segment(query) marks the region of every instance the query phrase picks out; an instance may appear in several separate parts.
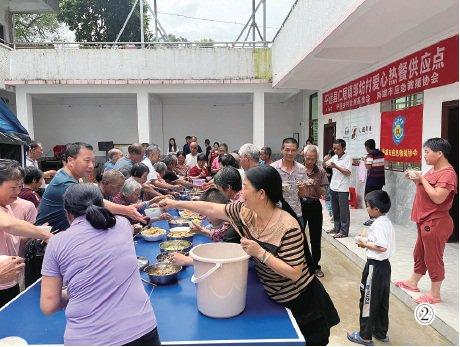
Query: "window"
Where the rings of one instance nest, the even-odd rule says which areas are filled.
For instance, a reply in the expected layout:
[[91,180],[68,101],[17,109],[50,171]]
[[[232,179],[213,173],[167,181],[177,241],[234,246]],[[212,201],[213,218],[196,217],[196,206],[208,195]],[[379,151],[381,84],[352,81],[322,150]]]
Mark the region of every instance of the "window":
[[[381,112],[394,111],[403,109],[423,104],[423,98],[424,96],[422,92],[386,101],[381,103]],[[386,161],[385,165],[385,169],[396,171],[405,171],[406,169],[410,169],[421,170],[421,162],[410,162],[412,163],[400,162]]]
[[310,94],[309,111],[309,136],[311,136],[312,137],[315,144],[318,144],[318,95],[319,94],[315,93],[311,95]]

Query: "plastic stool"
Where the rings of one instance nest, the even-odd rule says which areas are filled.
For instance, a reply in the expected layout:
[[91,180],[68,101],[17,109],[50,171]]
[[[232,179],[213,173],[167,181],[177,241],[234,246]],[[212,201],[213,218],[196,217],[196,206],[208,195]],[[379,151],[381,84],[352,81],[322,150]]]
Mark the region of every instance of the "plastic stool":
[[357,196],[356,192],[355,187],[349,187],[349,201],[348,199],[349,204],[352,208],[357,209],[358,205]]

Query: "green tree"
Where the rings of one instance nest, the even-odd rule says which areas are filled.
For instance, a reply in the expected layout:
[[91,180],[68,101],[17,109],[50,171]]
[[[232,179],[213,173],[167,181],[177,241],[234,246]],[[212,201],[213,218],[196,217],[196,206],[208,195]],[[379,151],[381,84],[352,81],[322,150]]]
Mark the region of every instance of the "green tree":
[[61,25],[59,22],[55,13],[43,13],[39,14],[15,14],[14,17],[15,42],[50,42],[63,41],[64,39],[61,33]]
[[[75,38],[77,42],[114,42],[122,27],[135,1],[136,0],[60,0],[59,7],[58,19],[66,23],[75,33]],[[139,3],[136,7],[119,40],[121,42],[140,42],[140,24]],[[144,24],[144,40],[147,41],[151,40],[152,34],[148,28],[149,20],[147,13],[147,6],[144,6],[144,12],[143,16]]]
[[176,36],[173,34],[167,34],[166,37],[166,42],[189,42],[188,39],[185,38],[180,36]]

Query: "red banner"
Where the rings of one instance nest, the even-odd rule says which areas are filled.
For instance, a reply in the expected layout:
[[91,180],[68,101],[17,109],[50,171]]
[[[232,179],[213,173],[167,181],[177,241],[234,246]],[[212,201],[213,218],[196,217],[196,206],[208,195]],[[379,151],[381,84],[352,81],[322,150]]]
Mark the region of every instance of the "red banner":
[[398,111],[382,112],[381,117],[381,128],[380,149],[385,155],[385,159],[389,161],[406,162],[420,162],[422,157],[422,137],[423,115],[423,105],[420,105]]
[[456,35],[405,57],[361,78],[352,81],[346,84],[323,93],[322,104],[323,115],[361,107],[367,105],[416,93],[428,89],[457,82],[459,78],[459,51],[458,35]]

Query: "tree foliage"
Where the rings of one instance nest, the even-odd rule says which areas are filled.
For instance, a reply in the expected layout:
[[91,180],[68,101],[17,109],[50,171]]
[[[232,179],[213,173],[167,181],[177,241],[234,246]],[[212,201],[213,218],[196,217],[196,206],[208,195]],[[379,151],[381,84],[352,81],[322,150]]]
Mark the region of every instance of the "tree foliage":
[[63,41],[64,39],[61,33],[61,25],[58,21],[55,13],[41,13],[39,14],[15,14],[14,19],[16,42],[50,42]]
[[[66,23],[75,33],[75,38],[77,42],[114,42],[133,6],[135,0],[60,0],[59,7],[58,19]],[[131,17],[127,24],[123,33],[119,39],[120,42],[140,42],[140,15],[139,4],[137,4]],[[147,6],[144,6],[144,40],[148,42],[153,37],[148,27],[149,21],[147,14]]]

